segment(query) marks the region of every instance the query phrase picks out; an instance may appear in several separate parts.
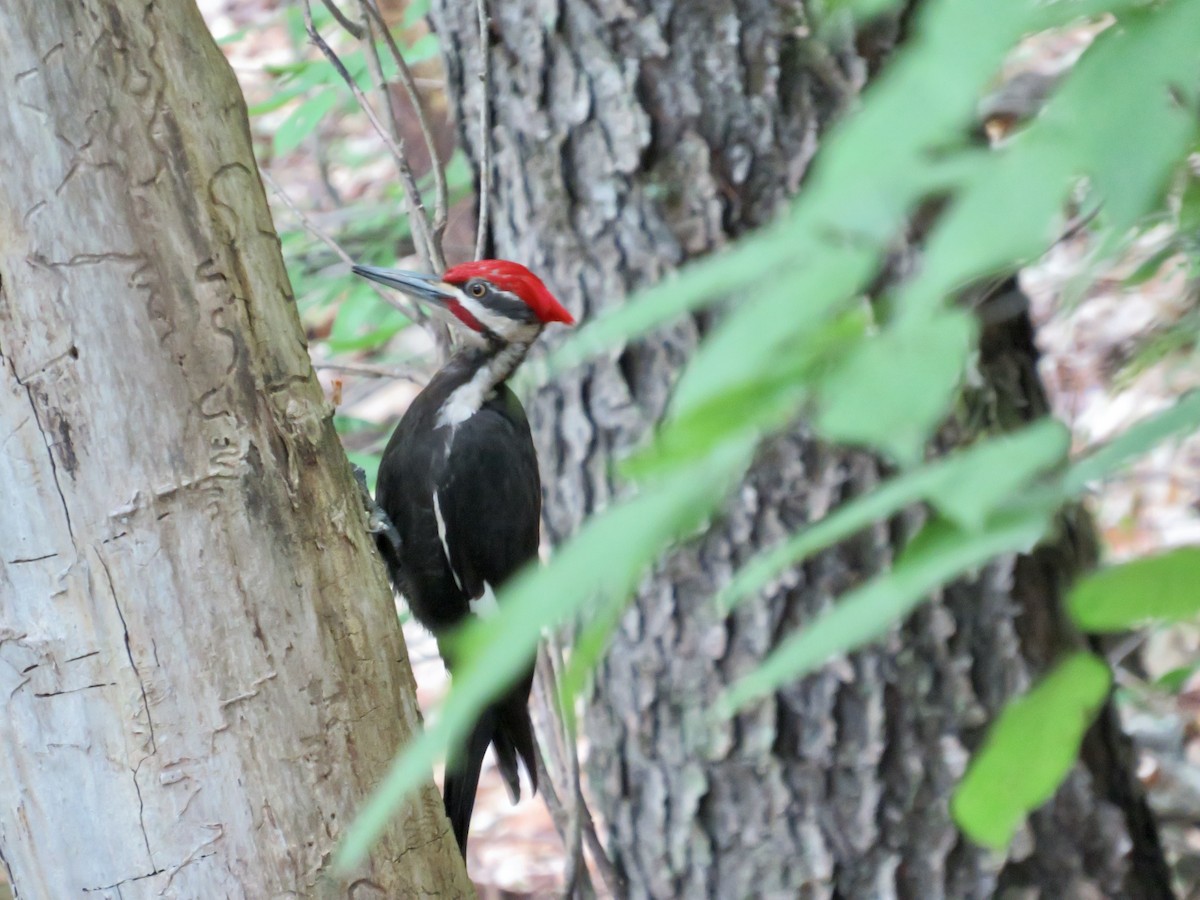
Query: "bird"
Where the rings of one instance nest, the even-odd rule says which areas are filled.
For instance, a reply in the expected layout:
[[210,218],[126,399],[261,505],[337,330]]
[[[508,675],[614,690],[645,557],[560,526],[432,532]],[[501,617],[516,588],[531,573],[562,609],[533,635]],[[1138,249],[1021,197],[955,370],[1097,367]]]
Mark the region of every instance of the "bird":
[[[387,443],[378,469],[375,502],[393,526],[389,539],[377,541],[395,589],[405,596],[414,618],[433,633],[452,677],[455,666],[452,643],[441,640],[472,618],[487,618],[495,609],[495,593],[518,571],[537,558],[540,534],[541,486],[536,452],[525,410],[507,383],[545,327],[551,323],[574,324],[574,318],[536,275],[518,262],[490,259],[457,264],[440,275],[360,265],[352,266],[357,275],[406,294],[450,317],[464,337],[461,347],[410,404]],[[533,676],[532,660],[519,679],[481,712],[462,747],[448,759],[443,791],[444,807],[464,858],[483,756],[491,743],[512,802],[520,800],[518,757],[526,769],[533,792],[537,790],[535,744],[528,703]]]

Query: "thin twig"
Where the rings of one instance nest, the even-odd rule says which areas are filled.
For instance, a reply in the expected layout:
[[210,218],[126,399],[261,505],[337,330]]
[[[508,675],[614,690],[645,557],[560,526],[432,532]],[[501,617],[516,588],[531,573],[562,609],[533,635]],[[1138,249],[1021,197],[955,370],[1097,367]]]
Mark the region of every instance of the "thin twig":
[[448,190],[444,169],[439,158],[436,144],[424,104],[418,90],[417,83],[392,34],[373,0],[360,0],[361,6],[369,17],[375,19],[383,35],[398,72],[399,79],[406,92],[415,111],[418,123],[430,160],[435,190],[435,203],[432,224],[435,271],[444,271],[445,265],[441,244],[448,218]]
[[539,645],[536,663],[536,673],[543,702],[548,711],[548,731],[553,731],[553,737],[546,742],[548,754],[557,770],[555,780],[560,777],[565,786],[560,799],[561,812],[553,818],[564,844],[565,854],[565,877],[564,898],[573,898],[591,890],[590,876],[584,863],[580,827],[577,756],[574,752],[570,731],[567,727],[566,715],[559,702],[559,694],[556,687],[558,680],[551,649],[547,640]]
[[309,37],[339,74],[349,88],[376,131],[390,151],[397,169],[409,208],[409,219],[417,252],[426,271],[441,271],[433,266],[432,239],[422,198],[406,156],[401,146],[385,127],[364,94],[337,55],[316,29],[312,19],[311,0],[303,0],[303,9],[306,27]]
[[[404,140],[383,72],[376,39],[374,18],[392,45],[390,33],[381,17],[371,15],[375,12],[366,0],[360,0],[360,8],[364,11],[367,34],[361,43],[364,47],[369,69],[386,110],[392,138],[403,154]],[[408,174],[408,181],[421,206],[420,216],[424,239],[427,243],[422,259],[429,272],[444,272],[445,262],[441,246],[441,234],[430,230],[429,223],[425,216],[423,202],[405,155],[404,167]],[[451,337],[447,325],[437,320],[431,319],[426,322],[426,329],[432,335],[440,362],[444,362],[449,356],[451,349]],[[431,161],[438,180],[445,178],[435,154]],[[402,58],[397,47],[395,53],[401,65]]]
[[332,0],[322,0],[323,4],[339,24],[356,39],[361,39],[363,35],[363,27],[351,21],[336,5]]
[[319,179],[322,187],[333,206],[337,209],[344,208],[344,202],[340,194],[332,182],[330,174],[330,163],[327,144],[322,135],[320,129],[315,129],[312,135],[315,160],[317,164]]
[[[260,168],[260,174],[263,180],[280,200],[300,221],[305,230],[324,243],[347,265],[354,265],[354,261],[335,239],[322,230],[308,215],[295,204],[266,170]],[[407,299],[404,295],[382,289],[373,282],[367,282],[380,298],[410,319],[423,325],[428,321],[429,317],[426,312]]]
[[475,259],[482,259],[485,251],[488,227],[492,172],[490,108],[491,93],[490,76],[489,21],[485,5],[487,0],[477,0],[476,4],[479,30],[481,99],[480,104],[480,127],[478,213]]
[[[561,671],[561,651],[556,640],[551,643],[550,654],[556,655],[560,663],[555,663],[553,657],[539,650],[535,711],[542,731],[548,738],[540,744],[543,751],[539,759],[539,777],[544,779],[552,777],[547,773],[548,765],[553,765],[560,771],[554,777],[572,781],[574,786],[574,801],[572,805],[577,812],[579,829],[591,860],[610,896],[621,897],[627,894],[625,885],[599,837],[585,797],[580,779],[576,744],[566,727],[566,717],[557,686],[558,678],[557,672]],[[565,804],[555,795],[552,799],[548,792],[547,802],[565,846],[568,842],[564,833],[570,817]],[[568,754],[574,758],[573,766],[563,760]],[[561,728],[552,727],[555,722],[561,723]],[[575,772],[573,779],[568,772]]]
[[367,364],[326,362],[313,362],[313,368],[319,370],[339,371],[368,377],[404,380],[422,386],[426,383],[427,378],[415,370],[402,367],[383,366]]

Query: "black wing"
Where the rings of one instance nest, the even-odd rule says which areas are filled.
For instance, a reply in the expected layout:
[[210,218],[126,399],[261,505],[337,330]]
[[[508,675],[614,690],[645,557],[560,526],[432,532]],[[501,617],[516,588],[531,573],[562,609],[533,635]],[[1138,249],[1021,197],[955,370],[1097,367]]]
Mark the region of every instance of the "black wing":
[[436,480],[438,505],[446,529],[451,567],[467,596],[474,599],[483,595],[486,584],[497,590],[510,576],[537,555],[540,529],[540,483],[536,455],[527,419],[517,398],[505,385],[472,417],[458,426],[449,447],[448,458],[454,463],[445,467]]

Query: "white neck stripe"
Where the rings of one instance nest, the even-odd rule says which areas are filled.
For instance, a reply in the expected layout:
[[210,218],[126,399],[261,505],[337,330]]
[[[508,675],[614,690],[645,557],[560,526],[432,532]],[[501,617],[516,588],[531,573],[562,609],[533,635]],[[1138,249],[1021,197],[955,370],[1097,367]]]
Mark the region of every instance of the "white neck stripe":
[[529,343],[513,343],[505,346],[482,365],[469,381],[455,389],[440,407],[436,420],[436,427],[455,427],[477,413],[499,383],[506,379],[521,362],[528,350]]

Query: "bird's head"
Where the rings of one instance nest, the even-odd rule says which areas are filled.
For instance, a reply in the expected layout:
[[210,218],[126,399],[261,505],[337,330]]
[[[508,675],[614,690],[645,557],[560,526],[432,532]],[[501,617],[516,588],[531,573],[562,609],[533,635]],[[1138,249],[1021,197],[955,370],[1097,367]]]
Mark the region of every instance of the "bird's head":
[[450,314],[472,332],[490,343],[528,343],[535,339],[545,325],[554,322],[574,325],[574,318],[555,298],[539,278],[522,265],[504,260],[482,260],[453,266],[440,276],[401,270],[355,265],[352,270],[358,275],[403,292]]

